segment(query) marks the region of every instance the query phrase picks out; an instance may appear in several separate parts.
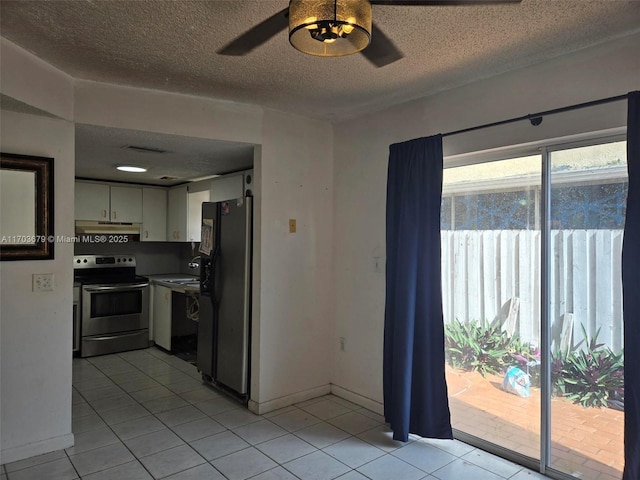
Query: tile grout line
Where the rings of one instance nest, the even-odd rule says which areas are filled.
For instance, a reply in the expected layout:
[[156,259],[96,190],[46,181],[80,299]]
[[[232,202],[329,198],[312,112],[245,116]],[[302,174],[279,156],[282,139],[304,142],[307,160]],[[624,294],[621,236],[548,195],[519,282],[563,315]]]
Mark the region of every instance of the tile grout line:
[[[130,396],[136,403],[149,412],[150,416],[152,416],[165,426],[169,430],[175,435],[182,441],[184,442],[184,445],[188,446],[192,451],[203,459],[204,463],[210,464],[212,468],[219,472],[219,470],[214,466],[205,458],[197,451],[193,447],[193,446],[172,429],[173,428],[168,425],[159,418],[156,414],[152,412],[145,406],[127,392],[122,391],[124,393]],[[145,457],[139,457],[134,454],[129,448],[126,444],[124,440],[120,438],[120,436],[113,430],[112,426],[108,424],[102,416],[94,409],[95,413],[100,417],[102,421],[104,421],[107,427],[113,432],[116,437],[132,455],[137,462],[146,470],[149,475],[153,476],[146,467],[139,459]],[[122,358],[119,354],[117,357],[128,363],[138,370],[147,377],[152,378],[150,379],[156,380],[147,373],[143,371],[138,368],[138,366],[130,362],[126,358]],[[112,380],[110,375],[106,373],[98,366],[89,361],[88,361],[91,365],[97,369],[119,388],[121,387]],[[159,358],[158,358],[153,355],[152,356],[159,361],[161,361],[170,367],[192,378],[194,378],[181,370]],[[179,394],[172,392],[175,395],[188,403],[188,405],[199,410],[199,409],[188,400],[184,398]],[[154,455],[161,452],[169,450],[177,447],[172,447],[165,450],[162,450],[146,456]],[[82,397],[91,407],[93,410],[93,407],[85,397],[79,392],[78,392]],[[182,407],[176,407],[176,408],[163,411],[157,413],[163,413],[167,411],[175,410],[179,408],[184,408]],[[215,421],[216,420],[200,410],[205,416]],[[232,431],[225,426],[221,425],[226,429],[223,431]],[[178,472],[173,473],[175,474],[179,473],[186,470],[182,470]],[[167,388],[166,386],[161,384],[163,387]],[[113,468],[117,466],[113,466],[108,468]],[[101,471],[109,470],[108,469],[100,470]],[[155,386],[150,388],[156,388]],[[125,371],[121,373],[126,373]],[[120,423],[125,423],[124,421]],[[136,438],[135,436],[131,438]],[[193,468],[192,466],[188,468]],[[118,374],[113,374],[116,375]],[[225,412],[220,412],[223,413]],[[187,423],[189,422],[184,422]],[[97,447],[100,448],[102,447]],[[96,449],[91,449],[94,450]],[[87,450],[90,451],[92,450]],[[129,462],[124,462],[127,463]],[[124,464],[119,464],[122,465]],[[75,465],[74,468],[75,470]],[[95,473],[97,472],[92,472]]]
[[[98,411],[93,408],[93,407],[81,392],[77,391],[82,397],[91,407],[100,418],[121,443],[133,457],[151,477],[151,478],[155,478],[142,462],[139,459],[130,449],[114,430],[113,431],[112,425],[108,424]],[[114,381],[97,366],[92,363],[93,362],[87,361],[96,368],[112,382],[120,388]],[[123,465],[130,462],[126,462],[119,465],[115,465],[110,467],[106,469],[101,470],[91,473],[96,473],[100,471],[104,471],[115,467]],[[146,407],[138,402],[135,398],[131,397],[135,401],[151,415],[153,415]],[[73,461],[69,458],[70,462],[71,462],[75,470],[75,465],[73,465]],[[131,364],[134,368],[138,368],[129,362],[126,362]],[[81,480],[82,477],[79,474],[78,476]],[[119,359],[123,357],[118,356]],[[123,390],[124,393],[128,393]],[[90,450],[87,451],[96,450],[94,449]],[[144,373],[148,376],[145,372],[141,372]],[[67,454],[68,458],[70,456]],[[125,359],[122,360],[126,361]]]
[[[288,472],[295,476],[294,474],[284,467],[284,465],[280,463],[274,458],[270,457],[269,455],[257,448],[257,446],[261,444],[281,437],[290,434],[310,445],[317,450],[308,454],[320,452],[327,454],[323,450],[311,444],[305,440],[295,434],[295,432],[290,432],[285,429],[282,429],[286,432],[281,435],[257,444],[252,444],[247,441],[248,446],[237,451],[212,460],[210,461],[205,459],[205,462],[210,464],[214,469],[219,470],[211,463],[214,461],[232,454],[236,453],[253,448],[255,449],[268,458],[276,463],[277,466],[273,468],[280,467],[284,469]],[[301,411],[308,415],[312,416],[314,418],[320,421],[316,424],[323,423],[329,423],[315,416],[299,407],[295,405],[291,405],[299,411]],[[246,440],[239,435],[233,431],[234,429],[226,427],[224,424],[220,424],[226,429],[222,432],[218,432],[221,433],[226,432],[230,432],[237,436],[241,439],[246,442]],[[260,416],[263,420],[267,421],[271,424],[275,426],[281,427],[267,418]],[[199,408],[194,405],[188,400],[183,398],[180,394],[176,394],[181,398],[186,401],[192,406],[197,409],[201,411]],[[356,470],[331,456],[333,458],[350,469],[349,471]],[[310,403],[305,405],[306,406],[312,405],[321,401],[321,397],[317,397],[320,398],[315,402]],[[239,428],[250,425],[252,423],[258,423],[257,422],[251,422],[247,424],[241,425],[235,428]],[[202,411],[209,419],[210,417],[213,421],[217,421],[213,417]],[[187,442],[175,432],[174,433],[192,448],[189,442]],[[301,457],[297,457],[296,459],[292,459],[291,461],[297,460],[298,458],[302,458],[307,455],[302,455]],[[219,413],[221,414],[235,409],[231,409]],[[172,432],[172,428],[165,424]],[[340,441],[332,443],[326,447],[334,444]],[[354,437],[354,435],[348,434],[351,436],[349,438]],[[207,386],[203,381],[202,385]],[[161,419],[157,419],[160,421],[164,424]],[[212,390],[216,393],[219,391]],[[223,395],[221,398],[225,398]],[[196,450],[196,453],[200,454]],[[353,412],[354,410],[349,409]],[[259,473],[255,476],[260,475]],[[178,370],[180,369],[175,368]],[[219,423],[221,422],[216,422]],[[338,428],[340,427],[335,427]],[[350,432],[345,432],[348,433]],[[203,437],[206,438],[208,437]],[[345,440],[347,439],[342,439]]]
[[[208,464],[217,472],[222,473],[205,458],[188,442],[176,432],[174,431],[172,427],[168,425],[160,418],[154,413],[150,412],[151,416],[155,418],[182,441],[184,442],[184,445],[188,446],[194,453],[201,457],[204,461],[204,463],[199,465]],[[204,412],[203,412],[196,407],[188,400],[184,398],[179,394],[176,394],[178,393],[172,391],[172,393],[188,403],[188,406],[191,406],[202,412],[207,418],[211,418]],[[155,478],[147,469],[137,456],[131,452],[134,457],[153,478]],[[161,361],[180,372],[192,378],[194,378],[179,369],[171,365],[163,360],[158,358]],[[195,467],[190,467],[186,469],[173,473],[169,475],[175,475]],[[184,408],[182,407],[178,407],[174,409],[170,409],[162,412],[157,412],[159,413],[163,413],[167,411],[170,411],[175,410],[179,408]],[[143,373],[150,378],[154,380],[156,380],[155,379],[145,372],[141,372]],[[134,398],[135,401],[144,408],[147,409],[143,405]],[[114,432],[114,433],[122,442],[124,445],[124,441]],[[167,450],[162,450],[153,454],[158,453],[169,450],[170,449],[165,449]],[[230,431],[223,424],[222,426],[226,428],[225,429],[224,431]],[[166,385],[165,385],[160,384],[165,388],[167,388]],[[156,358],[154,355],[150,355]],[[132,364],[133,366],[137,368],[136,366]],[[138,438],[136,437],[131,437],[134,438]],[[170,447],[173,448],[177,448],[175,447]],[[190,422],[186,422],[184,423],[188,423]],[[127,361],[126,358],[125,361]],[[149,411],[148,408],[147,411]],[[180,425],[182,424],[177,424]],[[140,457],[143,458],[145,457]]]
[[[127,450],[133,457],[137,463],[139,463],[146,472],[153,478],[155,478],[151,472],[147,468],[140,460],[140,458],[136,456],[126,444],[124,440],[120,438],[120,436],[113,430],[112,425],[108,424],[102,416],[101,416],[99,412],[94,409],[95,412],[105,424],[109,428],[119,441]],[[155,418],[171,431],[175,434],[171,428],[167,425],[152,412],[147,408],[140,402],[133,397],[123,390],[123,394],[124,393],[130,396],[136,403],[138,405],[145,409],[149,414]],[[128,363],[138,370],[146,376],[153,379],[150,375],[145,372],[141,370],[134,364],[130,362],[126,359],[121,357],[122,356],[117,355],[117,357]],[[89,361],[87,361],[97,369],[119,388],[121,387],[115,383],[108,374],[104,373],[100,368],[100,367],[96,365]],[[98,471],[103,471],[119,466],[123,465],[130,462],[126,462],[123,464],[115,465],[103,470]],[[82,397],[91,407],[93,410],[93,407],[80,391],[79,393]],[[186,442],[184,443],[190,447],[195,453],[201,456],[191,445]],[[167,450],[162,450],[159,452],[154,453],[159,453]],[[183,442],[184,440],[176,434]],[[206,464],[208,462],[202,457]],[[89,451],[96,450],[94,449],[88,450]],[[70,458],[70,460],[73,466],[73,463]],[[154,358],[158,358],[155,355]],[[160,359],[156,360],[164,361]],[[91,473],[97,473],[96,471]],[[170,365],[165,362],[165,364]],[[121,373],[126,373],[125,371]],[[120,423],[125,423],[124,421]],[[66,455],[66,449],[65,452]],[[75,464],[74,467],[75,470]],[[175,369],[178,370],[180,369]],[[132,437],[135,438],[137,437]],[[97,447],[100,448],[102,447]],[[174,448],[176,447],[171,447]],[[180,472],[175,472],[178,473]]]
[[65,454],[67,459],[76,473],[77,478],[80,479],[82,478],[76,467],[73,463],[69,455],[66,451],[66,449],[63,450]]
[[[198,452],[194,448],[190,443],[172,429],[178,426],[190,422],[184,422],[176,425],[170,426],[158,417],[157,414],[152,412],[138,400],[131,395],[131,392],[126,392],[120,388],[120,386],[112,380],[111,376],[107,374],[98,366],[90,362],[88,362],[102,374],[111,382],[136,402],[135,404],[142,406],[150,415],[161,423],[165,427],[174,434],[192,450],[205,461],[204,463],[199,465],[208,464],[217,471],[216,467],[211,463],[214,461],[239,452],[253,448],[258,451],[266,457],[273,461],[277,465],[272,468],[263,472],[256,474],[256,476],[279,467],[284,469],[295,477],[295,475],[284,466],[284,463],[288,463],[310,455],[316,453],[321,452],[342,465],[349,469],[345,474],[355,471],[361,474],[362,473],[357,470],[375,461],[390,455],[394,457],[395,459],[416,469],[426,474],[426,477],[420,477],[423,478],[430,477],[431,474],[412,464],[392,454],[399,448],[402,448],[402,446],[390,451],[387,451],[380,448],[364,439],[362,439],[357,436],[385,425],[375,418],[367,417],[369,418],[378,424],[357,434],[353,434],[337,425],[332,424],[329,421],[344,415],[351,413],[367,416],[359,412],[365,407],[360,407],[355,409],[344,405],[342,405],[350,411],[325,419],[319,418],[304,409],[305,408],[321,402],[323,397],[318,397],[315,401],[308,403],[302,401],[303,407],[295,404],[291,406],[296,410],[290,410],[281,414],[267,418],[260,415],[260,421],[265,420],[269,422],[269,424],[283,429],[284,433],[252,445],[249,441],[247,446],[239,450],[212,460],[210,461],[205,458]],[[351,467],[323,450],[336,444],[350,439],[356,439],[365,442],[373,448],[375,448],[381,451],[383,454],[355,468]],[[258,447],[263,444],[289,434],[314,448],[314,451],[283,463],[278,462],[275,458],[273,458],[266,453],[261,451]],[[334,442],[321,448],[317,447],[298,435],[298,432],[300,432],[315,425],[320,425],[322,424],[333,427],[347,434],[347,437]],[[290,431],[282,427],[272,420],[272,419],[295,411],[304,413],[304,415],[308,415],[319,422],[294,431]],[[197,388],[185,392],[177,393],[166,387],[168,386],[158,383],[163,387],[171,391],[174,395],[188,403],[184,406],[189,406],[198,410],[208,418],[218,423],[214,417],[199,409],[194,403],[181,395],[199,389]],[[225,429],[215,435],[226,432],[230,432],[245,441],[247,441],[234,431],[234,430],[251,425],[252,424],[257,422],[250,422],[231,428],[227,427],[223,424],[220,425]],[[141,464],[145,470],[150,474],[144,465],[136,455],[134,455],[124,442],[113,429],[112,426],[105,423],[118,439],[133,456],[137,462]],[[140,369],[138,366],[127,359],[119,356],[118,358],[131,365],[136,370],[142,373],[145,377],[155,381],[155,378],[148,373]],[[160,358],[159,358],[154,355],[148,354],[156,360],[160,361],[179,372],[195,380],[193,376]],[[450,464],[457,459],[462,459],[462,455],[456,455],[441,449],[434,445],[433,448],[435,448],[446,453],[449,453],[455,458],[432,473],[434,473]],[[87,404],[95,411],[90,403],[86,399],[78,390],[78,393]],[[230,408],[229,410],[225,410],[216,414],[219,415],[235,410],[235,408]],[[178,409],[184,407],[177,407],[157,413],[158,414]],[[488,470],[472,462],[468,462],[486,471]],[[104,421],[104,419],[100,413],[96,411],[95,413]],[[523,469],[521,468],[512,475],[516,475]],[[216,389],[211,389],[214,393],[218,393]],[[407,445],[414,443],[416,440],[407,443]],[[167,450],[162,450],[153,454],[166,451]],[[203,382],[201,386],[208,386]],[[111,375],[118,375],[121,373],[115,373]],[[332,399],[326,398],[327,402]],[[158,387],[149,387],[153,389]],[[200,440],[202,439],[197,439],[193,442]],[[221,394],[220,398],[224,398]],[[181,472],[176,472],[173,475]],[[202,400],[203,402],[208,400]],[[338,402],[334,402],[340,405]],[[120,372],[124,373],[128,372]]]

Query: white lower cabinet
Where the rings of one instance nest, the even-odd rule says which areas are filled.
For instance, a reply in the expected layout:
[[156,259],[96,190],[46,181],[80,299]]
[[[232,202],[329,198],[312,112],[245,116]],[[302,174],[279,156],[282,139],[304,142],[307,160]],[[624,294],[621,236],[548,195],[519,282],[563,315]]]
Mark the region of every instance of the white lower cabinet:
[[172,310],[171,300],[172,300],[172,289],[161,285],[153,285],[153,333],[155,344],[167,350],[171,350]]

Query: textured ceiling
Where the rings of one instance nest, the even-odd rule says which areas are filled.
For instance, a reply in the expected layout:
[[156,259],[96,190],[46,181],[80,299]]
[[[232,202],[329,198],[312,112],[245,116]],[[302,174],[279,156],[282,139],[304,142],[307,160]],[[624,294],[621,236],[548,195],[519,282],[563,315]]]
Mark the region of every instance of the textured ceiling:
[[[214,174],[222,174],[252,168],[253,164],[253,146],[239,143],[181,136],[77,124],[75,134],[76,177],[170,186]],[[132,165],[148,168],[146,173],[129,173],[117,171],[115,167],[119,165]],[[129,146],[162,150],[162,153],[138,151],[127,148]],[[164,176],[171,177],[163,180]]]
[[[331,121],[341,121],[557,56],[640,30],[640,0],[524,0],[519,4],[435,7],[373,6],[374,21],[404,54],[404,59],[377,69],[360,54],[339,58],[308,57],[292,48],[284,31],[244,57],[221,56],[214,52],[236,37],[288,5],[287,0],[176,0],[84,0],[22,1],[0,0],[0,34],[75,78],[169,91],[253,104]],[[79,125],[76,131],[76,176],[168,185],[194,178],[246,168],[252,164],[252,147],[247,145]],[[136,175],[116,173],[113,166],[129,162],[150,167],[149,173]],[[134,153],[121,148],[128,144],[168,150],[165,154]],[[31,113],[32,107],[2,96],[3,108]],[[175,181],[158,180],[164,175],[180,178]]]
[[349,118],[559,55],[638,30],[640,26],[640,6],[638,0],[523,0],[521,4],[433,7],[373,5],[374,20],[406,56],[399,61],[377,70],[360,54],[339,58],[322,58],[306,56],[290,47],[285,31],[244,57],[221,57],[215,51],[252,26],[287,6],[287,0],[242,0],[192,1],[136,0],[16,1],[0,0],[0,26],[2,35],[71,75],[78,78],[205,96],[253,104],[329,120],[339,120]]

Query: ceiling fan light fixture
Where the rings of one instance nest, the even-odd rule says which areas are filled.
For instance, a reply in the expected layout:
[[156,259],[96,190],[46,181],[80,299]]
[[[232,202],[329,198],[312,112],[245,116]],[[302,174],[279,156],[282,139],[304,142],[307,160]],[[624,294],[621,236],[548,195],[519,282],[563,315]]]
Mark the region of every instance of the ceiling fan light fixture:
[[311,55],[333,57],[354,54],[366,48],[370,44],[372,20],[370,0],[291,0],[289,7],[289,40],[293,47],[302,52]]

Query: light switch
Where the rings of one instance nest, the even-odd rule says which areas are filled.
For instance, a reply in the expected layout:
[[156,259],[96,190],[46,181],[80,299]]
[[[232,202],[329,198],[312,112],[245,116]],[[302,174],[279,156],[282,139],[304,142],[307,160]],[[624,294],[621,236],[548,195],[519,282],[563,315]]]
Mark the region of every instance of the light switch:
[[292,233],[296,233],[296,219],[289,219],[289,232]]

